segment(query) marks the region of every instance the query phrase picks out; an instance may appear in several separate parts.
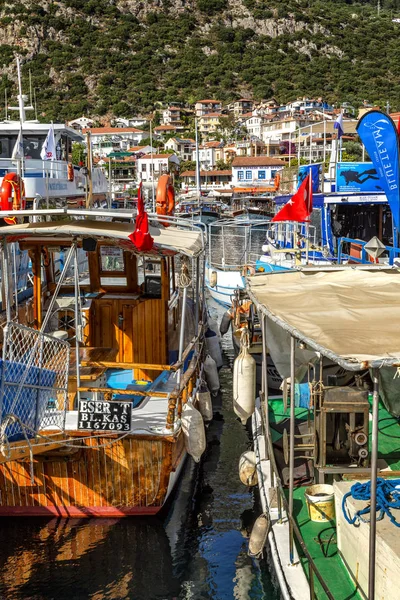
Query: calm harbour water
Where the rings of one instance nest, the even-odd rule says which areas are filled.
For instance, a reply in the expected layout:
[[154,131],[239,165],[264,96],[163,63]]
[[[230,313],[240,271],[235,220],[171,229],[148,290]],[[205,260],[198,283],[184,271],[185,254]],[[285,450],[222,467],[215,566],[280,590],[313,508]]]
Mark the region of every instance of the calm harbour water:
[[[266,560],[256,561],[247,556],[248,534],[259,511],[256,493],[241,484],[238,475],[238,458],[251,444],[248,432],[235,417],[232,408],[232,381],[231,366],[234,355],[228,333],[223,340],[225,365],[221,370],[220,418],[215,419],[207,428],[208,448],[200,464],[196,466],[191,459],[187,461],[181,481],[168,509],[162,517],[145,518],[81,520],[5,519],[0,521],[0,599],[65,600],[81,599],[184,600],[239,600],[258,599],[277,600],[279,595],[271,579]],[[224,310],[210,304],[211,314],[221,316]]]

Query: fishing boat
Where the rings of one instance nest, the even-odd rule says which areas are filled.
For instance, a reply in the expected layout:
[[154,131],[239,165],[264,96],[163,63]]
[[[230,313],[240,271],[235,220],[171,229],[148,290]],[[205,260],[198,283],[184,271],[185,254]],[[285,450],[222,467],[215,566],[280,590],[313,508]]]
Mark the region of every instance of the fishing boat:
[[[6,119],[0,123],[0,147],[1,207],[4,210],[16,205],[20,208],[27,202],[30,207],[34,202],[37,209],[53,206],[55,202],[62,203],[70,202],[91,204],[96,201],[106,200],[108,189],[107,180],[101,168],[92,167],[90,139],[88,145],[88,165],[84,167],[72,163],[72,144],[86,142],[82,134],[62,123],[41,123],[36,120],[26,120],[26,111],[35,109],[25,105],[27,98],[22,92],[20,64],[17,59],[19,93],[17,107],[6,106]],[[19,116],[19,120],[8,120],[8,111],[17,111]]]
[[[307,268],[282,274],[276,273],[257,274],[248,278],[247,291],[257,310],[262,329],[263,349],[263,368],[262,389],[252,419],[256,471],[263,514],[258,522],[250,548],[254,555],[261,553],[264,543],[268,541],[282,597],[288,599],[397,598],[400,549],[398,530],[400,523],[400,508],[398,497],[400,467],[398,449],[399,386],[397,374],[400,358],[398,302],[400,287],[400,275],[397,268],[375,265],[370,264]],[[269,352],[280,375],[289,382],[286,397],[272,396],[268,389],[267,342]],[[342,386],[333,376],[328,382],[324,376],[324,360],[334,362],[353,376],[352,382]]]
[[[56,516],[64,517],[150,515],[157,513],[170,497],[187,455],[201,438],[203,424],[193,434],[193,418],[200,414],[195,409],[197,389],[202,385],[204,354],[204,302],[203,279],[205,238],[202,230],[165,214],[150,215],[146,244],[139,244],[132,211],[82,210],[65,208],[48,211],[46,220],[1,227],[3,305],[0,401],[1,422],[0,477],[0,516]],[[29,253],[32,262],[33,297],[22,303],[15,291],[9,253],[12,244]],[[42,217],[33,211],[21,211],[37,220]],[[18,211],[6,213],[0,215],[20,218]]]
[[210,198],[201,198],[199,199],[190,200],[188,199],[182,199],[176,207],[176,213],[181,218],[189,218],[194,221],[198,221],[206,225],[208,225],[221,218],[222,214],[229,207],[218,199]]

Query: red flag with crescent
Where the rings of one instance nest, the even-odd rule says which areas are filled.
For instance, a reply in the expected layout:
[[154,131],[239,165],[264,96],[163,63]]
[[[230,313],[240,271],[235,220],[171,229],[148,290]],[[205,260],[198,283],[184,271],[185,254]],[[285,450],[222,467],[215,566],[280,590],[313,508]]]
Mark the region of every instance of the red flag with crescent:
[[313,206],[312,191],[312,182],[311,173],[309,173],[300,186],[296,193],[292,197],[273,218],[272,221],[294,221],[301,222],[308,221],[309,215],[311,214]]
[[154,241],[149,232],[148,216],[145,210],[142,191],[142,182],[140,182],[138,190],[137,215],[135,223],[135,231],[128,236],[139,251],[149,251],[153,247]]

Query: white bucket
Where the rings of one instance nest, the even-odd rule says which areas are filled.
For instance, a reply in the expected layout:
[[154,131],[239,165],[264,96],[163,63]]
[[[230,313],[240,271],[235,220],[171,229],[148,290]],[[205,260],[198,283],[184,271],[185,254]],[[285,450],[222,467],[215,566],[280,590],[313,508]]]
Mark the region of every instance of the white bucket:
[[315,522],[327,522],[335,519],[334,490],[333,486],[325,484],[317,484],[306,488],[305,493],[310,519]]

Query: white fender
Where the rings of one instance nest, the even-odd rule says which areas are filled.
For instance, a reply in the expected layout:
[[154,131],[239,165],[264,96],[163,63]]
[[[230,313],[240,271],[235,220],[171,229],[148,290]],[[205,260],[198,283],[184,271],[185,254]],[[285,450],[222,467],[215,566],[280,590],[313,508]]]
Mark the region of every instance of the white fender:
[[210,272],[209,279],[210,286],[213,288],[217,286],[217,272],[214,270]]
[[206,343],[206,347],[209,354],[212,357],[216,364],[217,368],[221,368],[223,364],[222,355],[220,346],[219,337],[215,333],[215,332],[210,329],[206,333],[205,339]]
[[248,553],[250,557],[258,558],[262,555],[267,539],[270,527],[270,519],[267,514],[263,513],[256,520],[254,525],[250,536]]
[[250,354],[245,346],[234,362],[233,377],[233,405],[235,414],[240,418],[243,424],[246,424],[247,420],[253,413],[255,409],[256,387],[256,362]]
[[217,367],[215,362],[213,358],[208,354],[204,362],[204,371],[207,385],[211,393],[215,394],[219,391],[220,387],[219,377]]
[[204,388],[197,392],[196,397],[198,404],[198,409],[202,416],[205,422],[211,421],[213,417],[213,411],[211,395],[207,388]]
[[258,481],[257,471],[256,466],[256,455],[254,451],[249,451],[244,452],[240,457],[239,462],[239,476],[242,483],[247,486],[251,487],[257,485]]
[[186,450],[193,458],[198,463],[206,447],[206,439],[203,419],[199,411],[188,401],[183,407],[181,420]]

